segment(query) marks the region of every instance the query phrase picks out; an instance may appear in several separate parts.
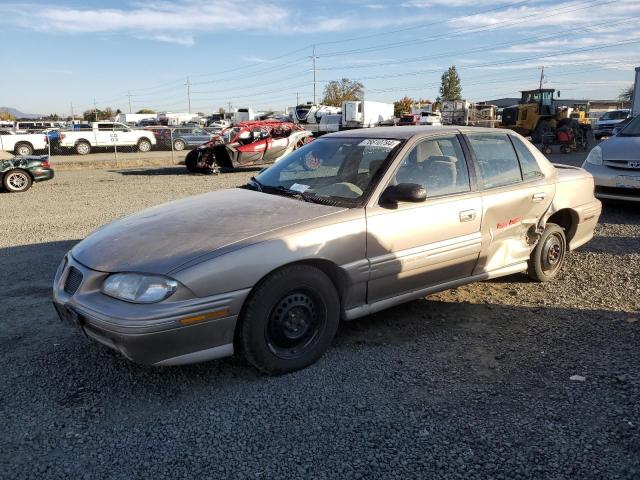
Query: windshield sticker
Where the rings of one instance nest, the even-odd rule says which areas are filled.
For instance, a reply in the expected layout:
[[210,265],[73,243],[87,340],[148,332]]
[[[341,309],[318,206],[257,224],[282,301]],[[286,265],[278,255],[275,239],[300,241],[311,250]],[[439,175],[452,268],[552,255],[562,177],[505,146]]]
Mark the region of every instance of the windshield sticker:
[[290,190],[293,190],[298,192],[303,193],[310,188],[310,187],[311,186],[302,184],[294,183],[295,184],[291,185]]
[[402,142],[398,140],[382,139],[365,139],[357,145],[360,146],[371,146],[386,147],[390,149],[395,147]]

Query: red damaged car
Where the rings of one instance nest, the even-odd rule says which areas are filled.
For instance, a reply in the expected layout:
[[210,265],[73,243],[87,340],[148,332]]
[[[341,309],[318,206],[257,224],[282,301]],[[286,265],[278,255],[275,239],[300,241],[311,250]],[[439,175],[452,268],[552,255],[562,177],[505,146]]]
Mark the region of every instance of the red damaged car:
[[235,168],[249,166],[255,166],[274,163],[287,154],[312,140],[312,134],[295,124],[289,122],[267,121],[255,121],[241,122],[224,130],[220,134],[213,137],[211,141],[190,152],[185,159],[185,164],[188,170],[193,173],[219,173],[222,168]]

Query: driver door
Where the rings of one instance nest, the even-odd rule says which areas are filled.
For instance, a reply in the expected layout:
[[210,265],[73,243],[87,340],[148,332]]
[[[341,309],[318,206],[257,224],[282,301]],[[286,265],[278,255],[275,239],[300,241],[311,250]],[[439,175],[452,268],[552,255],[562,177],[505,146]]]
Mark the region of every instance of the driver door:
[[481,229],[482,199],[472,180],[459,138],[454,134],[419,140],[399,163],[390,185],[401,183],[418,183],[426,188],[427,200],[421,203],[400,203],[393,205],[377,204],[367,208],[367,256],[370,263],[370,278],[368,286],[368,303],[470,276],[477,262],[481,249]]

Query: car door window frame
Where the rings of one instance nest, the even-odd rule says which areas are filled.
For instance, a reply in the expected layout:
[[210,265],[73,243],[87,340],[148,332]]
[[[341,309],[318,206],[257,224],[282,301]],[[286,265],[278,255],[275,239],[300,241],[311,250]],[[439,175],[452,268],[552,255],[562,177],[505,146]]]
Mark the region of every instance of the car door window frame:
[[463,192],[459,192],[430,197],[424,201],[413,205],[417,207],[432,201],[439,201],[450,198],[474,194],[481,190],[477,180],[478,178],[474,162],[472,160],[471,153],[463,135],[455,131],[447,133],[440,133],[427,135],[414,138],[407,142],[390,163],[379,184],[382,188],[378,187],[372,191],[372,196],[376,201],[368,204],[371,206],[380,204],[384,192],[391,184],[402,164],[404,160],[411,152],[415,146],[424,141],[456,136],[462,149],[463,157],[466,163],[470,186],[470,190]]
[[473,164],[477,176],[479,189],[483,191],[488,191],[500,189],[511,189],[528,183],[537,181],[542,178],[544,178],[544,173],[542,177],[537,177],[527,180],[523,180],[522,170],[517,152],[510,138],[509,138],[509,142],[514,152],[520,173],[520,181],[498,186],[491,186],[487,187],[480,168],[477,157],[475,153],[468,137],[474,135],[504,135],[510,137],[509,133],[501,131],[497,131],[495,132],[463,132],[463,137]]

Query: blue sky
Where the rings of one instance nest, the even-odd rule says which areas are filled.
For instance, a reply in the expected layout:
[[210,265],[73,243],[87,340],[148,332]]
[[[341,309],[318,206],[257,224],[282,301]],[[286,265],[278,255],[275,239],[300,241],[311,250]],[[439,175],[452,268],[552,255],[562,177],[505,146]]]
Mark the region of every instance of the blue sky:
[[109,106],[128,111],[130,97],[133,110],[146,107],[162,111],[187,111],[187,75],[190,79],[192,111],[212,112],[222,106],[282,109],[313,98],[311,59],[312,45],[316,44],[318,100],[327,81],[344,77],[360,80],[365,86],[365,99],[391,102],[405,95],[432,99],[437,96],[440,75],[452,63],[459,69],[464,97],[472,101],[518,95],[518,90],[537,87],[540,65],[546,65],[546,87],[560,89],[563,98],[615,98],[623,87],[632,84],[635,66],[640,66],[640,0],[574,0],[561,2],[525,0],[344,0],[340,1],[248,0],[115,0],[111,1],[35,0],[24,2],[0,0],[0,37],[2,41],[3,72],[0,84],[0,106],[14,107],[29,113],[69,113],[72,101],[76,112],[91,108],[95,97],[99,108]]

